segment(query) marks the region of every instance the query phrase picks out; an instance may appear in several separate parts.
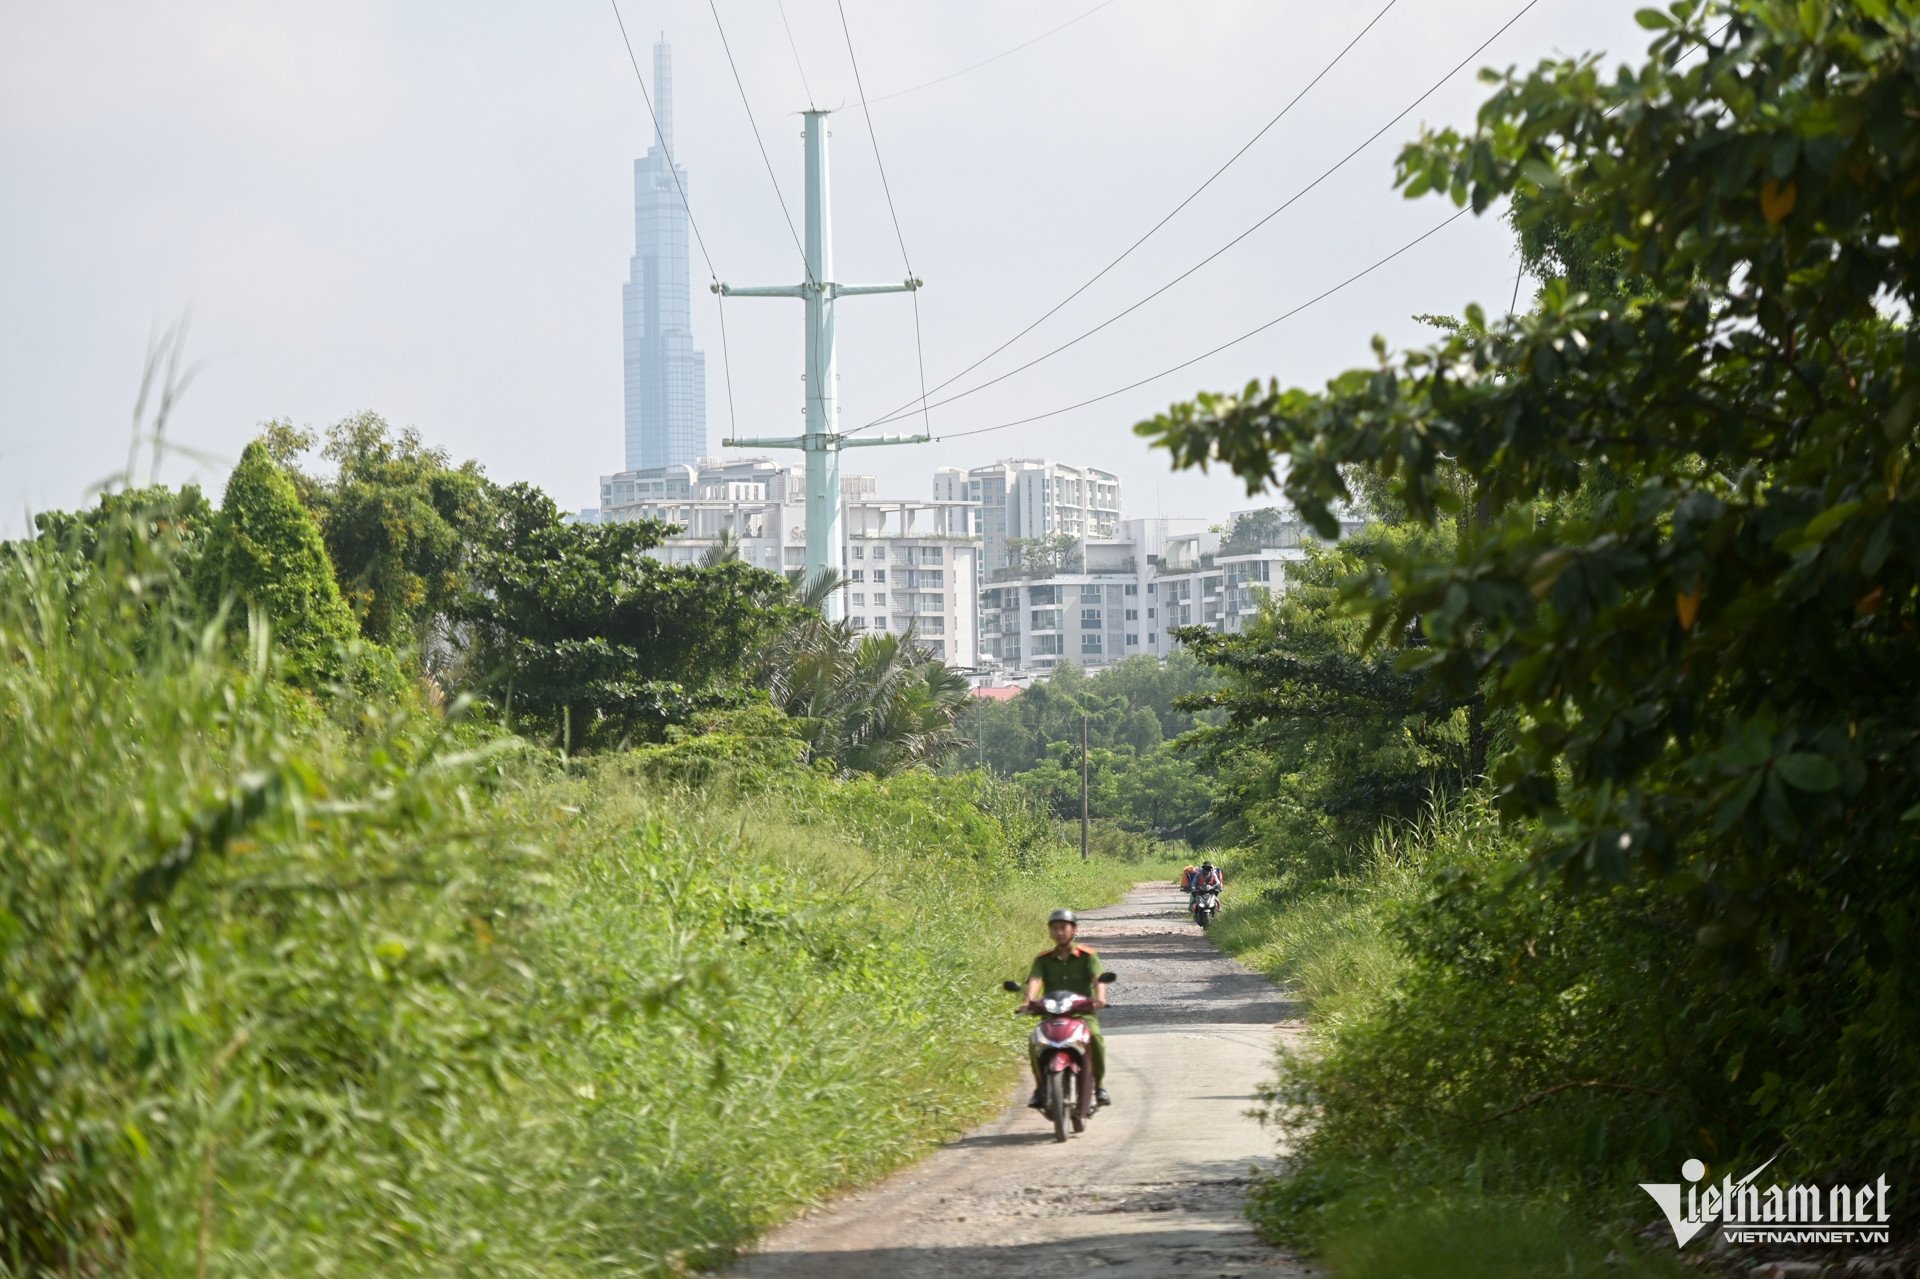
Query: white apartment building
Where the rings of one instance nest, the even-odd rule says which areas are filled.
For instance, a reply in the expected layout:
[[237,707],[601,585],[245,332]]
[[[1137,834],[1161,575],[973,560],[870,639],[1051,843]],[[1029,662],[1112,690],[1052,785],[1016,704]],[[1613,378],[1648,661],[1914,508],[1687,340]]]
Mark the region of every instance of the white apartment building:
[[[981,644],[984,663],[1010,673],[1043,673],[1066,661],[1094,670],[1141,652],[1165,658],[1177,645],[1170,632],[1177,627],[1197,625],[1235,633],[1258,611],[1261,594],[1285,589],[1286,564],[1303,560],[1311,531],[1297,521],[1288,521],[1254,547],[1221,554],[1222,537],[1202,520],[1163,518],[1121,520],[1116,539],[1087,541],[1077,570],[1028,573],[1006,567],[990,575],[981,595]],[[1343,520],[1342,535],[1358,530],[1361,520]]]
[[989,574],[1009,566],[1008,541],[1015,538],[1039,538],[1065,535],[1080,539],[1112,539],[1120,521],[1120,482],[1116,474],[1093,467],[1076,467],[1040,459],[1007,459],[965,471],[950,466],[934,472],[934,495],[937,500],[973,502],[979,506],[985,569]]
[[[844,474],[844,614],[855,631],[912,633],[933,655],[957,667],[979,664],[979,589],[982,578],[977,504],[962,500],[890,500],[878,498],[875,477]],[[657,519],[680,526],[682,532],[648,553],[668,563],[697,563],[729,534],[744,562],[785,574],[805,569],[804,469],[765,458],[734,458],[624,472],[601,478],[601,520]]]

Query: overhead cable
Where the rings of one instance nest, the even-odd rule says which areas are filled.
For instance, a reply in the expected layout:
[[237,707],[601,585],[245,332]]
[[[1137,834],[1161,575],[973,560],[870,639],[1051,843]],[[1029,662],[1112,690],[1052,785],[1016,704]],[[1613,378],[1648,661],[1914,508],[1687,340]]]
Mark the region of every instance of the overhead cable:
[[[932,388],[935,393],[944,389],[1004,351],[1068,305],[1115,268],[1196,199],[1241,158],[1295,106],[1303,97],[1343,60],[1346,55],[1394,6],[1397,0],[1388,0],[1387,4],[1301,89],[1224,163],[1149,229],[1070,293],[1023,328],[965,368]],[[863,429],[892,419],[903,411],[904,405],[857,429]]]
[[[1349,286],[1402,255],[1472,211],[1471,205],[1459,209],[1409,242],[1317,295],[1254,328],[1191,358],[1121,387],[1048,412],[990,426],[943,434],[939,440],[961,438],[1008,429],[1055,417],[1120,395],[1171,375],[1244,342],[1296,315]],[[1675,65],[1711,45],[1733,24],[1728,22],[1680,56]]]
[[[678,168],[662,129],[620,12],[617,0],[609,0],[625,47],[658,141],[671,173],[690,227],[712,279],[717,285],[718,275],[690,207]],[[730,374],[730,360],[725,336],[724,315],[722,311],[721,319],[723,378],[727,389],[730,432],[735,428],[734,405]]]
[[788,43],[810,107],[814,105],[815,100],[808,82],[793,33],[784,8],[784,0],[775,0],[786,34]]
[[[1323,172],[1231,240],[1129,306],[1069,340],[1008,371],[929,405],[938,408],[989,388],[1067,350],[1108,327],[1162,295],[1238,245],[1329,178],[1406,117],[1541,1],[1530,0],[1518,11],[1409,104]],[[904,406],[862,425],[861,429],[881,425],[907,415]]]
[[1090,17],[1112,4],[1115,0],[1103,0],[1098,4],[1073,18],[998,54],[955,71],[939,78],[869,99],[862,94],[862,106],[888,101],[933,87],[991,64],[1022,50]]
[[764,166],[790,233],[794,246],[802,261],[804,273],[810,283],[814,283],[812,267],[797,231],[766,150],[730,48],[715,0],[709,0],[709,6],[740,98]]
[[920,403],[923,428],[928,424],[927,399],[920,317],[917,299],[918,281],[914,274],[895,207],[870,112],[866,103],[858,65],[842,1],[835,1],[856,83],[856,90],[861,94],[862,108],[887,204],[907,273],[914,318],[916,349],[921,391]]
[[1054,410],[991,426],[944,433],[936,438],[943,441],[1007,429],[1058,416],[1120,395],[1171,375],[1244,342],[1299,314],[1399,257],[1471,211],[1470,207],[1464,207],[1397,249],[1324,291],[1246,332],[1184,361],[1115,389]]

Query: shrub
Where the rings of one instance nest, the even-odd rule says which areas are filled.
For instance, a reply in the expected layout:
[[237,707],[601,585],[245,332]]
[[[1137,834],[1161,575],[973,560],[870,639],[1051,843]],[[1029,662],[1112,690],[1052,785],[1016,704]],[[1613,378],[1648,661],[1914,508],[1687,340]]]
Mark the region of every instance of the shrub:
[[317,525],[299,499],[291,479],[271,459],[261,441],[248,444],[230,478],[195,577],[198,593],[209,611],[231,600],[258,612],[278,633],[277,643],[292,679],[311,688],[326,683],[343,674],[341,654],[358,635],[358,626],[341,595]]
[[756,1231],[818,1197],[886,1170],[995,1105],[1019,1067],[1020,1038],[995,987],[1023,967],[1051,904],[1097,905],[1132,877],[1124,868],[1079,865],[1032,815],[981,779],[916,776],[844,784],[764,757],[764,784],[721,801],[650,777],[659,757],[565,762],[506,738],[461,751],[462,729],[346,688],[331,697],[350,713],[323,717],[277,678],[282,654],[257,626],[246,666],[177,607],[135,608],[137,577],[41,545],[10,549],[0,588],[0,944],[0,1273],[49,1274],[669,1275],[719,1263]]

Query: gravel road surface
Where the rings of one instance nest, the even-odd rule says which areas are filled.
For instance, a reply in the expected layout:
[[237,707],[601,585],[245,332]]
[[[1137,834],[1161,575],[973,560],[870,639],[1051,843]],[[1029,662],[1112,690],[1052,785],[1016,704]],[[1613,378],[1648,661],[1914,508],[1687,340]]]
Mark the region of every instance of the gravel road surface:
[[[1313,1274],[1300,1260],[1259,1243],[1239,1211],[1252,1175],[1274,1159],[1274,1137],[1246,1115],[1258,1086],[1270,1077],[1276,1036],[1299,1033],[1294,1011],[1277,987],[1220,954],[1184,914],[1185,897],[1167,885],[1140,885],[1118,906],[1084,913],[1080,935],[1118,976],[1103,1022],[1110,1056],[1107,1084],[1115,1105],[1094,1114],[1085,1133],[1061,1145],[1021,1089],[1000,1118],[872,1189],[842,1200],[769,1236],[730,1273],[745,1279],[958,1279],[975,1276],[1242,1279]],[[1025,1034],[1030,1024],[1009,1016],[1009,1036]],[[1036,951],[1046,938],[1036,922]]]

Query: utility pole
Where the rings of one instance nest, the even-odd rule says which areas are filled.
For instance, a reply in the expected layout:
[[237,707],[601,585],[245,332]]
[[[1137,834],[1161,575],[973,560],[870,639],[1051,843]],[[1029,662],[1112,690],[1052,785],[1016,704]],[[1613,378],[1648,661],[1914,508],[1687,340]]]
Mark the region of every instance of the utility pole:
[[1088,752],[1088,716],[1083,712],[1082,721],[1082,803],[1081,826],[1081,852],[1083,863],[1089,859],[1089,775]]
[[[918,290],[922,281],[912,277],[899,284],[849,285],[833,282],[826,118],[828,111],[810,110],[804,113],[805,167],[805,251],[807,280],[797,285],[741,287],[716,282],[712,290],[722,296],[799,298],[805,301],[805,434],[799,437],[723,439],[723,446],[749,448],[799,448],[805,451],[806,581],[826,572],[840,573],[844,507],[840,479],[841,448],[928,442],[929,435],[847,437],[839,433],[834,315],[837,298]],[[823,603],[826,618],[837,622],[844,614],[841,592],[836,591]]]

